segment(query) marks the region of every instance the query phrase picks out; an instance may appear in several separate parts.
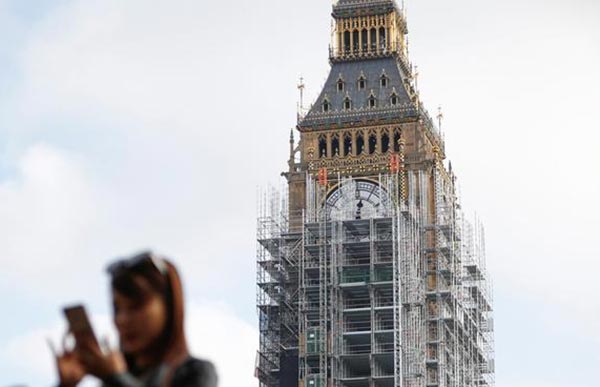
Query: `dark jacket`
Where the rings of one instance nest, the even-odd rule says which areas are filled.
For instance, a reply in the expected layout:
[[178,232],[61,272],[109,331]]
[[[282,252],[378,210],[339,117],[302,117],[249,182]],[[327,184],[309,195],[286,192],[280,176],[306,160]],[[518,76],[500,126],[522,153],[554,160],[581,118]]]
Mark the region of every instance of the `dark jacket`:
[[[190,357],[176,368],[169,387],[218,387],[217,375],[214,366],[210,362]],[[130,373],[125,373],[114,375],[104,381],[103,387],[163,387],[165,379],[168,373],[168,368],[165,366],[161,366],[147,372],[140,376],[135,376]]]

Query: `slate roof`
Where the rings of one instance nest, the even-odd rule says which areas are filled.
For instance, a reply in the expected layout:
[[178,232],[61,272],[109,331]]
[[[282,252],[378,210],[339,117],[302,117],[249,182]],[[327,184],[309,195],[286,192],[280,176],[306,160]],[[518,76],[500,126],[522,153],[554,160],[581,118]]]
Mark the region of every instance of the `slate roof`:
[[[411,101],[410,93],[406,82],[407,74],[403,71],[397,58],[391,57],[353,61],[348,61],[333,63],[330,73],[321,93],[308,113],[298,124],[299,128],[308,130],[331,127],[333,125],[341,125],[376,120],[392,120],[410,117],[419,117],[418,108],[415,103]],[[348,110],[344,108],[344,101],[348,97],[351,102],[351,108]],[[376,100],[376,107],[369,107],[369,99],[372,95]],[[365,78],[365,88],[361,90],[358,83],[361,77]],[[387,85],[382,88],[381,81],[382,76],[387,77]],[[342,92],[338,90],[338,80],[344,81]],[[323,104],[327,100],[329,104],[329,111],[324,111]],[[393,106],[391,98],[394,93],[398,99]]]

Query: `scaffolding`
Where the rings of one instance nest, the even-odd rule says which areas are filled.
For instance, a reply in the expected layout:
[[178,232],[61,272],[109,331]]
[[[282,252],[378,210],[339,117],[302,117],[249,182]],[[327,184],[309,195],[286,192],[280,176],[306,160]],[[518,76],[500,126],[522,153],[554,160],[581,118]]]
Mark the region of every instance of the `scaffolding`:
[[257,309],[259,317],[260,342],[256,363],[256,375],[260,382],[261,387],[278,387],[282,381],[297,381],[298,345],[298,262],[301,249],[301,240],[299,231],[290,227],[289,216],[286,192],[271,188],[259,193],[257,228]]
[[[308,172],[306,176],[306,205],[298,229],[290,229],[287,194],[270,190],[262,195],[258,225],[258,307],[261,337],[256,372],[262,387],[298,385],[302,387],[448,387],[494,386],[494,365],[492,303],[490,282],[486,275],[483,230],[479,223],[472,224],[465,219],[455,191],[455,177],[438,161],[428,169],[416,169],[356,178],[335,176],[325,185]],[[361,189],[368,191],[372,204],[363,203],[358,194]]]

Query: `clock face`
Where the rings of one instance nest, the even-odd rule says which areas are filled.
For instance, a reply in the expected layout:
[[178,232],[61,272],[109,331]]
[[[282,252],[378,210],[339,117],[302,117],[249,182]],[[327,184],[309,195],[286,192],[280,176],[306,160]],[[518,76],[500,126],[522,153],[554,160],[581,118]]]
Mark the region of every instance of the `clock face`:
[[380,211],[380,206],[387,196],[385,192],[379,185],[369,181],[359,180],[352,180],[342,184],[329,195],[326,202],[329,219],[336,220],[365,219],[376,217]]

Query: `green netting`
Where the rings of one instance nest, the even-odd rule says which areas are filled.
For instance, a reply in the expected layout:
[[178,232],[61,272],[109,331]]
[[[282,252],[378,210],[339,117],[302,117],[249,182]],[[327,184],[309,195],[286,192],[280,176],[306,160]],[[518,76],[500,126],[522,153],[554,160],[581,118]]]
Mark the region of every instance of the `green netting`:
[[306,350],[307,354],[319,354],[322,350],[321,333],[319,329],[312,328],[307,330],[306,339]]
[[394,280],[393,279],[393,271],[391,267],[386,267],[382,268],[375,268],[374,275],[375,279],[375,282],[390,281]]
[[370,282],[370,272],[369,267],[351,267],[349,268],[343,268],[342,272],[341,281],[343,283],[366,282]]
[[306,387],[322,387],[324,386],[323,379],[321,375],[308,375],[306,379],[306,384],[305,382]]

